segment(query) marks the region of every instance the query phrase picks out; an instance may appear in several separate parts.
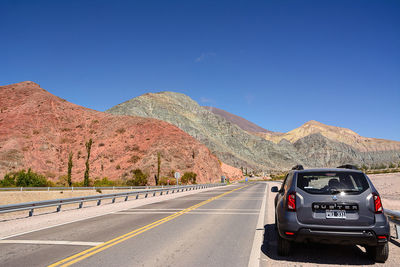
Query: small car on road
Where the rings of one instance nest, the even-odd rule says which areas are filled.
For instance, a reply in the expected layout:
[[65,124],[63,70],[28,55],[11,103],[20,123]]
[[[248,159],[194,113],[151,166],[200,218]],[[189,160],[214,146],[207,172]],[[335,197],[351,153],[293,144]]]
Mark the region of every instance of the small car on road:
[[389,222],[383,212],[383,207],[379,194],[368,177],[354,166],[344,165],[337,168],[305,169],[300,165],[296,165],[287,175],[280,188],[273,186],[270,191],[277,193],[275,200],[275,223],[278,234],[278,254],[282,256],[289,256],[293,242],[311,242],[350,245],[360,245],[365,247],[368,255],[376,262],[384,262],[388,259],[389,250],[388,243],[390,236]]

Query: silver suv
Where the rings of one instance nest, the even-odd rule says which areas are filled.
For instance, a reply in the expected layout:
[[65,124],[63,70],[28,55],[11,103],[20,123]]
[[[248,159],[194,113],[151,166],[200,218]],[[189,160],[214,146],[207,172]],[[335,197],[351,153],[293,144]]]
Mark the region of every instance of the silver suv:
[[365,246],[368,254],[374,261],[383,262],[387,260],[389,251],[388,242],[390,235],[389,224],[384,214],[380,197],[369,178],[361,171],[350,165],[346,165],[330,169],[310,169],[304,170],[301,165],[296,165],[287,175],[280,189],[276,186],[272,187],[270,191],[278,193],[275,198],[275,223],[278,234],[278,254],[287,257],[290,253],[292,242],[312,242],[347,245],[351,244]]

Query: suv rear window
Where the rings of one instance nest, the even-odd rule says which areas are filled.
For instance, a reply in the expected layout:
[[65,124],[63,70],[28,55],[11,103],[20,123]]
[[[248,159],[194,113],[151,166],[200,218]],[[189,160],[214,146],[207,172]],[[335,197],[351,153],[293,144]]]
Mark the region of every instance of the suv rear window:
[[298,173],[297,183],[297,187],[309,193],[314,194],[335,194],[339,193],[344,192],[351,194],[359,194],[363,192],[369,188],[369,185],[363,173],[347,172],[307,172],[303,173]]

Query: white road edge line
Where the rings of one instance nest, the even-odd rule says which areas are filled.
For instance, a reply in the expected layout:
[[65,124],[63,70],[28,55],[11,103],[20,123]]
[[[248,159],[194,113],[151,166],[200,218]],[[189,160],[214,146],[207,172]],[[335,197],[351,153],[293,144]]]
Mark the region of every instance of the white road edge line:
[[[261,250],[261,246],[263,241],[264,227],[264,221],[267,196],[269,186],[266,182],[265,187],[264,196],[261,207],[258,219],[252,247],[248,264],[248,267],[258,267],[260,266]],[[263,230],[258,230],[258,229],[262,229]]]
[[26,244],[45,245],[66,245],[85,246],[96,246],[101,244],[104,242],[91,242],[71,241],[67,241],[49,240],[0,240],[0,244]]
[[[192,214],[199,214],[218,215],[259,215],[259,213],[253,212],[197,212],[191,211],[186,213],[184,213],[188,215]],[[173,214],[177,212],[168,211],[164,211],[144,212],[129,212],[119,211],[121,212],[116,212],[112,214],[115,215],[120,215],[118,214],[125,215],[145,214]]]

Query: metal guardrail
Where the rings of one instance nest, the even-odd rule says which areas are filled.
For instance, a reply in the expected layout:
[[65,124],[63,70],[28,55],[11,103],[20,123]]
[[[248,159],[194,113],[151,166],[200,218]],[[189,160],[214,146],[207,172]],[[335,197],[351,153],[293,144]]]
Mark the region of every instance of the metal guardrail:
[[398,239],[400,238],[400,211],[395,211],[384,209],[384,214],[388,217],[389,221],[395,224],[396,235],[395,238]]
[[175,186],[171,185],[168,185],[170,186],[121,186],[99,187],[2,187],[1,186],[0,191],[58,191],[62,190],[64,191],[85,190],[98,190],[96,189],[105,190],[124,190],[143,189],[164,188],[171,188]]
[[79,203],[78,208],[82,208],[84,202],[97,201],[97,205],[100,205],[102,200],[108,199],[112,199],[112,203],[115,203],[116,198],[120,198],[125,197],[124,201],[128,201],[129,196],[135,195],[135,199],[139,199],[139,195],[145,194],[144,198],[147,198],[149,194],[156,196],[156,194],[162,195],[165,191],[167,195],[171,190],[171,193],[200,189],[227,185],[225,184],[203,184],[201,185],[173,186],[173,187],[160,188],[137,191],[133,191],[117,193],[78,197],[60,199],[32,202],[20,203],[16,204],[0,205],[0,213],[6,213],[20,211],[25,210],[29,210],[29,216],[33,216],[34,209],[48,207],[57,206],[57,212],[61,212],[61,206],[69,204]]

